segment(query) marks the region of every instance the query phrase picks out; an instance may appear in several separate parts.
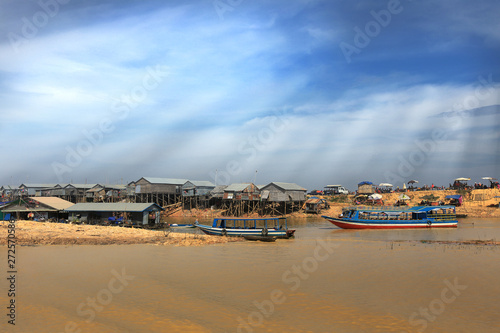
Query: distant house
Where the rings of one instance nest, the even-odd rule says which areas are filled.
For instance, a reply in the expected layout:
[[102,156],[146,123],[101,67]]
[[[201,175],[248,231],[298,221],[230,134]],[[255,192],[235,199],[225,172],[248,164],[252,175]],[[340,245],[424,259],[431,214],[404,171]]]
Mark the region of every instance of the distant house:
[[360,194],[371,194],[375,193],[374,187],[372,182],[367,181],[363,181],[358,184],[358,188],[357,193]]
[[69,218],[71,221],[76,220],[93,224],[101,224],[111,220],[109,219],[123,218],[124,222],[138,223],[144,225],[158,223],[160,222],[160,211],[164,209],[155,203],[78,203],[66,209],[66,211],[70,214]]
[[316,197],[314,197],[305,201],[305,212],[308,213],[312,213],[319,214],[322,208],[323,209],[328,208],[328,203],[325,199],[321,199]]
[[181,189],[184,184],[189,180],[185,179],[160,178],[147,177],[143,177],[135,182],[135,194],[150,194],[154,193],[169,194],[181,194]]
[[136,186],[136,182],[134,181],[131,182],[126,185],[127,196],[131,196],[135,195]]
[[104,187],[100,184],[96,184],[95,186],[89,189],[85,192],[86,202],[95,202],[104,201],[105,191]]
[[256,185],[249,183],[236,183],[228,186],[224,189],[223,199],[228,200],[242,200],[246,201],[259,200],[260,198],[260,192]]
[[261,192],[262,200],[265,200],[275,202],[287,202],[306,201],[306,189],[294,183],[273,182],[261,188]]
[[[44,191],[50,191],[51,190],[59,184],[54,184],[50,183],[52,184],[21,184],[19,187],[19,195],[22,196],[42,196]],[[47,192],[44,194],[49,195],[49,193]]]
[[1,186],[0,189],[0,195],[2,199],[1,201],[6,201],[3,199],[8,199],[12,197],[17,190],[17,188],[12,188],[9,186]]
[[49,189],[43,190],[42,193],[45,197],[45,195],[50,196],[61,197],[63,196],[65,192],[64,187],[68,184],[56,184],[55,186]]
[[82,198],[86,196],[86,192],[91,189],[98,185],[99,184],[67,184],[64,188],[64,194],[65,196],[78,197],[82,197]]
[[229,186],[227,185],[217,185],[210,193],[211,197],[215,199],[223,199],[224,195],[224,190]]
[[120,185],[116,184],[118,185],[104,185],[103,187],[104,193],[107,198],[118,199],[122,199],[126,197],[127,197],[127,186],[125,185]]
[[203,196],[207,196],[211,194],[210,193],[215,187],[215,185],[209,181],[201,181],[191,180],[186,182],[186,183],[182,185],[182,195],[185,197]]
[[103,185],[97,184],[86,191],[86,199],[96,202],[103,201],[109,201],[109,200],[113,201],[121,199],[127,197],[127,187],[124,185]]
[[57,197],[29,197],[27,198],[20,198],[13,201],[3,207],[1,211],[5,214],[10,213],[15,215],[17,219],[29,219],[33,213],[33,219],[44,219],[46,220],[52,218],[56,219],[68,217],[63,211],[75,204]]

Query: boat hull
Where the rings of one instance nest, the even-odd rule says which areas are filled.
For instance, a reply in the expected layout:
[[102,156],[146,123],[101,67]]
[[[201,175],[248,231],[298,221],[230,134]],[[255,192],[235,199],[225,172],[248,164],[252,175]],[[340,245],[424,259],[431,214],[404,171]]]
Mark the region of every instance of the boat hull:
[[321,216],[333,224],[344,229],[400,229],[423,228],[457,228],[457,221],[438,221],[429,219],[419,220],[404,220],[400,221],[396,220],[391,220],[387,221],[381,220],[357,220],[345,218],[338,218],[326,216]]
[[273,242],[276,241],[276,239],[277,237],[272,236],[268,236],[250,235],[245,235],[247,236],[243,236],[246,240],[253,241]]
[[199,224],[195,226],[206,234],[210,235],[242,237],[247,236],[264,236],[282,238],[289,238],[294,234],[295,230],[269,229],[267,229],[267,232],[261,228],[252,229],[234,228],[223,228],[213,227]]

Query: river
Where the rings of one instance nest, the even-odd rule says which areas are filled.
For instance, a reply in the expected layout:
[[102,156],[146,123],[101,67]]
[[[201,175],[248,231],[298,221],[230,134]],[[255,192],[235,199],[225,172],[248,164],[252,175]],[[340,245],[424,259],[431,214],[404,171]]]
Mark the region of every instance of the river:
[[[457,229],[395,230],[341,230],[318,217],[305,219],[288,219],[289,227],[297,229],[295,238],[268,243],[243,241],[218,245],[192,247],[142,245],[102,246],[17,246],[16,326],[7,324],[8,317],[3,315],[0,331],[15,332],[468,332],[500,332],[500,283],[500,247],[425,243],[421,240],[439,240],[500,239],[500,220],[461,219]],[[7,315],[7,282],[4,278],[0,298],[3,310]]]

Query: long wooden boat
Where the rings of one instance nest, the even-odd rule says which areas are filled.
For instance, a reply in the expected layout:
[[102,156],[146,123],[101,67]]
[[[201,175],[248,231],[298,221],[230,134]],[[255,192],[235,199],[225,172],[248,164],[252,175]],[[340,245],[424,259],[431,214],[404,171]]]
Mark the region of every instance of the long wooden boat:
[[215,218],[211,226],[195,223],[195,226],[208,235],[227,236],[236,236],[240,237],[249,236],[270,236],[280,238],[288,238],[292,237],[295,231],[287,228],[287,223],[286,218]]
[[382,206],[355,206],[344,208],[342,213],[339,217],[321,216],[333,224],[344,229],[392,229],[415,228],[457,227],[458,223],[454,206],[424,206],[404,207]]

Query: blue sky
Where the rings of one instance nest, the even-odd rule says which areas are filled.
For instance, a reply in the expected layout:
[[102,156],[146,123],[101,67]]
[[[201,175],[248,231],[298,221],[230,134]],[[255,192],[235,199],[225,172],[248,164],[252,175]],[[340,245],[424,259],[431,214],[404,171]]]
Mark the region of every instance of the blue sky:
[[474,182],[485,176],[500,177],[500,38],[499,3],[495,1],[271,1],[226,0],[214,1],[6,1],[0,2],[0,124],[3,159],[0,185],[18,185],[22,183],[126,183],[144,176],[210,180],[217,183],[252,182],[263,185],[272,181],[295,182],[310,190],[339,182],[352,190],[359,181],[390,182],[399,186],[413,178],[424,184],[448,185],[455,177],[471,177]]

